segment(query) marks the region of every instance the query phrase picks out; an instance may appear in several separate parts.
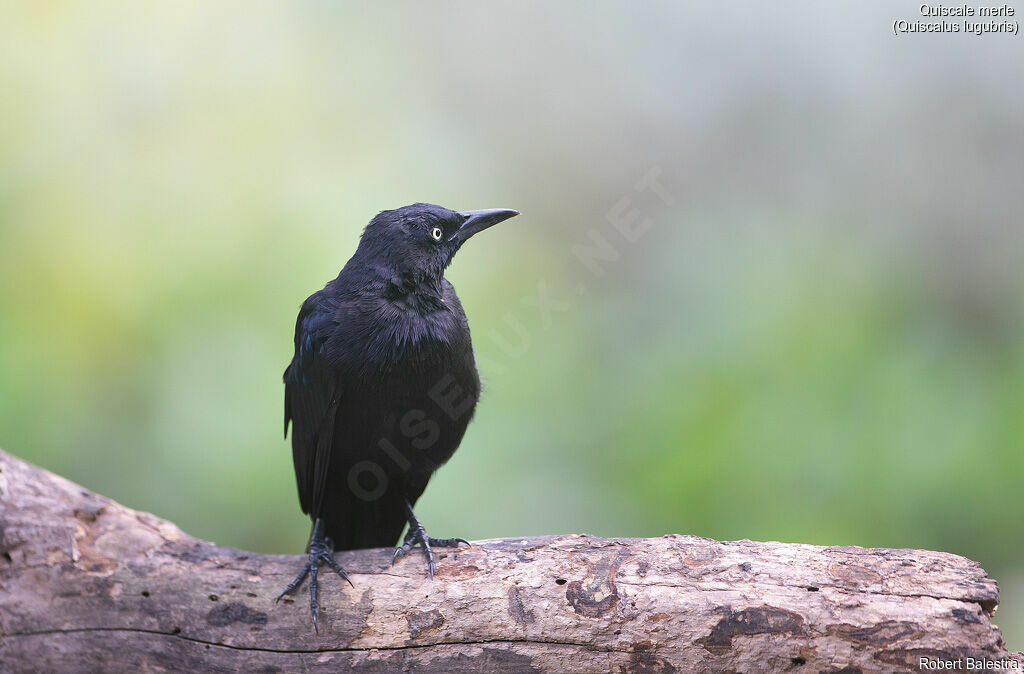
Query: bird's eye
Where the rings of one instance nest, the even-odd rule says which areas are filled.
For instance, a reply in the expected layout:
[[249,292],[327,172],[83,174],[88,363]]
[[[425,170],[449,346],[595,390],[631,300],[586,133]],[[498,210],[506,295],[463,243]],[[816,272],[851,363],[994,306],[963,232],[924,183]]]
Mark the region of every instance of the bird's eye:
[[434,227],[431,232],[432,237],[436,240],[440,240],[443,234],[441,227]]

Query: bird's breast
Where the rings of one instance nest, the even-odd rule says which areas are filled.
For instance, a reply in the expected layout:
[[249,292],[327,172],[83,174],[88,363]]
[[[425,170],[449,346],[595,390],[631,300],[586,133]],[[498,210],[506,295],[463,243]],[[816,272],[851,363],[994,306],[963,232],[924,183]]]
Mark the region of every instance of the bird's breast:
[[443,304],[430,311],[424,311],[413,305],[399,301],[378,300],[348,307],[337,319],[338,328],[333,334],[328,349],[331,358],[339,369],[370,377],[380,377],[388,374],[443,370],[473,358],[469,330],[465,320],[448,306]]

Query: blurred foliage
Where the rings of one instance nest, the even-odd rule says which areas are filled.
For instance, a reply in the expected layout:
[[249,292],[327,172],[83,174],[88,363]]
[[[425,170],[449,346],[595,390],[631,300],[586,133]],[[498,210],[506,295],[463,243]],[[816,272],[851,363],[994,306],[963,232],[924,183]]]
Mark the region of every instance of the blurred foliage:
[[[977,558],[1004,586],[999,621],[1012,648],[1024,648],[1024,331],[1023,125],[1022,42],[1006,36],[891,36],[892,5],[721,6],[545,4],[176,3],[160,7],[123,3],[25,3],[5,8],[0,50],[0,446],[125,503],[167,517],[195,535],[262,552],[299,552],[309,532],[296,498],[288,445],[282,439],[282,372],[290,356],[294,317],[302,300],[333,276],[351,254],[362,226],[376,211],[423,199],[459,209],[516,206],[524,215],[473,240],[449,271],[469,314],[487,391],[462,448],[423,496],[420,513],[435,533],[476,538],[577,531],[618,537],[683,532],[715,537],[941,549]],[[597,234],[615,250],[597,274],[575,254]],[[611,223],[633,208],[651,229],[629,242]],[[671,203],[635,184],[655,169]]]

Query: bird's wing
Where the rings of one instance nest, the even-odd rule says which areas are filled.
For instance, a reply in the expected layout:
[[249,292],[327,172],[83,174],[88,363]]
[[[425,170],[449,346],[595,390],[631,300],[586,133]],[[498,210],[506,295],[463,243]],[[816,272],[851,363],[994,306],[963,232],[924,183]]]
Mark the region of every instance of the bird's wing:
[[291,421],[293,459],[301,506],[304,512],[319,516],[329,465],[337,409],[342,387],[325,360],[322,348],[335,323],[332,312],[321,304],[317,293],[303,304],[296,323],[295,354],[284,374],[285,392],[285,435]]

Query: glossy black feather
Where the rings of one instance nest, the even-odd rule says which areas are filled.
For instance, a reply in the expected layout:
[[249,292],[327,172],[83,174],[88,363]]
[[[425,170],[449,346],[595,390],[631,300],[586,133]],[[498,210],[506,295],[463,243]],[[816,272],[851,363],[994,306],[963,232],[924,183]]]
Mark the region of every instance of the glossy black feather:
[[453,287],[442,274],[465,238],[458,234],[468,216],[436,206],[419,204],[377,215],[365,230],[357,251],[334,280],[304,301],[296,322],[293,359],[285,372],[285,432],[290,422],[294,465],[301,507],[312,519],[320,518],[337,549],[395,545],[407,521],[404,499],[415,505],[433,472],[451,457],[461,441],[481,391],[467,319]]

